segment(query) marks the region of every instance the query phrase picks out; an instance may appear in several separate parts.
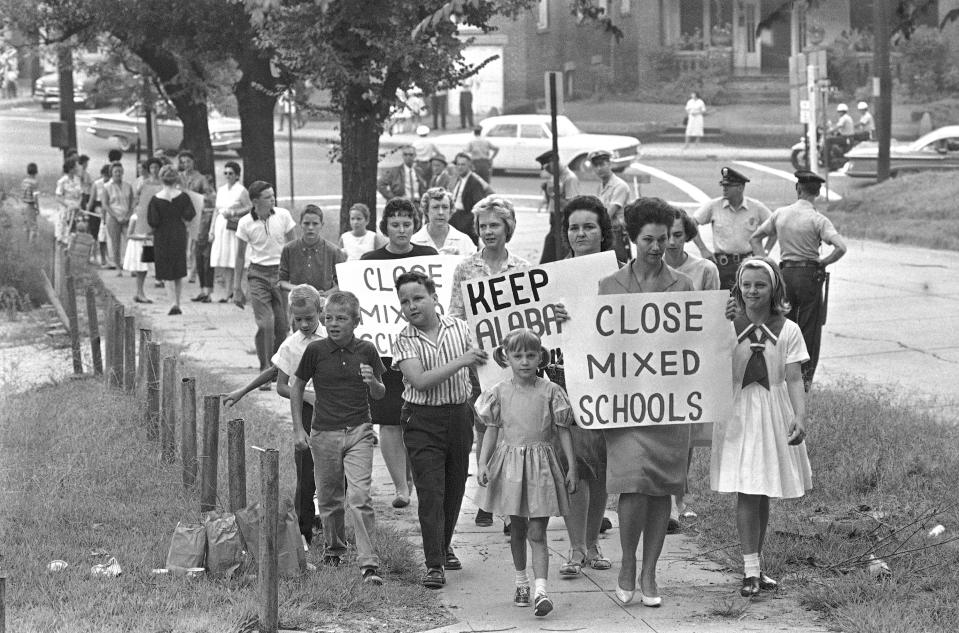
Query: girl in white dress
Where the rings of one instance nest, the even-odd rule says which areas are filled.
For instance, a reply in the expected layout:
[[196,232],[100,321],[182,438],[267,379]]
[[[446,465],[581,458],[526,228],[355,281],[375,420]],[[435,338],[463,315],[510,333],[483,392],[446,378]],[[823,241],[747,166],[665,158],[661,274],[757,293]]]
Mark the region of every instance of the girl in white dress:
[[805,445],[805,397],[800,366],[808,357],[800,328],[784,316],[788,310],[782,277],[778,266],[768,258],[755,257],[742,261],[733,295],[741,313],[734,321],[738,342],[733,354],[734,414],[730,421],[715,423],[710,469],[711,487],[716,491],[737,493],[737,522],[744,562],[744,579],[740,593],[745,597],[755,596],[762,590],[776,589],[778,583],[761,571],[760,557],[768,523],[770,498],[798,498],[812,487],[810,466]]
[[696,143],[700,141],[704,134],[704,117],[706,110],[705,102],[701,98],[698,92],[693,91],[689,99],[685,105],[686,116],[685,143],[684,148],[688,146],[691,140]]
[[359,260],[363,254],[380,248],[389,242],[386,238],[367,228],[370,217],[370,210],[365,204],[357,203],[350,208],[349,219],[351,230],[343,233],[339,240],[339,246],[348,254],[348,260]]
[[[549,517],[569,514],[568,493],[575,493],[577,482],[576,465],[569,428],[572,416],[571,405],[564,391],[557,385],[537,376],[537,370],[550,356],[532,330],[521,328],[508,333],[494,352],[494,360],[504,366],[508,363],[514,375],[481,395],[475,404],[476,411],[487,429],[479,462],[478,483],[487,487],[486,509],[496,514],[509,515],[511,520],[510,541],[516,577],[515,606],[530,606],[530,598],[526,545],[527,539],[531,546],[535,588],[533,601],[535,616],[546,616],[554,607],[546,591],[548,556],[546,533]],[[569,465],[569,470],[565,475],[550,444],[555,433]]]
[[[210,266],[215,269],[216,278],[223,284],[225,295],[219,299],[220,304],[228,302],[232,297],[233,280],[237,243],[235,222],[252,209],[252,203],[246,189],[239,181],[241,169],[238,163],[231,161],[226,163],[224,173],[227,183],[218,189],[215,203],[216,213],[208,238],[211,244]],[[234,220],[233,229],[230,228],[230,220]]]

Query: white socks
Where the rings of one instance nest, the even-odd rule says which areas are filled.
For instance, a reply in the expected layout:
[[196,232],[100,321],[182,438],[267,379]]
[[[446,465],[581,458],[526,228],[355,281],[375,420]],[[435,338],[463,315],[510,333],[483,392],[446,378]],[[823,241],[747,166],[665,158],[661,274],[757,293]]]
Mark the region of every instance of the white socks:
[[759,553],[753,553],[751,554],[743,554],[744,568],[744,576],[748,578],[753,577],[759,578],[760,574],[760,568]]
[[526,569],[519,571],[515,571],[515,583],[517,587],[529,587],[529,579]]
[[546,595],[546,584],[547,580],[544,578],[536,578],[534,581],[535,590],[534,588],[534,596]]

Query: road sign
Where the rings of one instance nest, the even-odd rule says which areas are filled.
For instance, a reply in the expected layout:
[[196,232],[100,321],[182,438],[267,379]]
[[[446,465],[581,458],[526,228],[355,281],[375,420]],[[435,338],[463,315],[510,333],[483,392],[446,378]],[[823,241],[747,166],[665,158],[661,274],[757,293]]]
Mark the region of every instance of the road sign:
[[810,122],[809,114],[810,112],[810,102],[807,98],[799,101],[799,113],[800,123],[807,124]]

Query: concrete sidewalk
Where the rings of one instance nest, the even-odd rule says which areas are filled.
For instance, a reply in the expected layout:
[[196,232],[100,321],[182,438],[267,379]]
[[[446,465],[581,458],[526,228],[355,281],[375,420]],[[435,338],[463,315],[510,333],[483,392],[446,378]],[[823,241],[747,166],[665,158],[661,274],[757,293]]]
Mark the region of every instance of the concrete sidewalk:
[[[650,610],[637,602],[623,607],[613,595],[621,558],[615,512],[607,512],[614,524],[600,545],[613,564],[611,571],[586,570],[578,579],[560,580],[557,570],[569,547],[562,519],[552,519],[548,538],[552,551],[549,590],[556,606],[553,615],[537,619],[530,609],[518,609],[512,605],[513,575],[508,537],[502,533],[502,522],[486,529],[474,526],[477,484],[471,476],[453,545],[464,564],[464,570],[448,572],[446,588],[437,593],[458,623],[439,629],[447,632],[571,630],[603,632],[632,631],[732,632],[752,629],[800,631],[825,631],[814,623],[814,614],[801,609],[787,589],[752,601],[741,615],[738,609],[747,604],[738,594],[740,577],[704,557],[691,539],[681,535],[669,536],[659,567],[659,580],[664,607]],[[241,311],[231,304],[183,302],[181,316],[167,316],[168,306],[160,289],[149,289],[154,304],[133,304],[135,281],[128,275],[118,276],[115,271],[102,271],[101,277],[106,287],[127,307],[127,314],[136,314],[139,326],[152,328],[154,340],[179,346],[181,355],[219,375],[231,389],[240,387],[257,374],[257,363],[253,348],[254,321],[250,310]],[[412,506],[398,511],[389,506],[395,491],[378,451],[374,467],[374,499],[378,521],[409,535],[419,553],[420,547],[415,494]],[[287,424],[289,403],[270,392],[253,392],[245,399],[275,414],[259,423]],[[196,284],[184,284],[184,298],[196,293]],[[292,460],[281,459],[281,469],[292,469]],[[732,617],[715,614],[733,611]],[[320,554],[312,551],[311,560]]]

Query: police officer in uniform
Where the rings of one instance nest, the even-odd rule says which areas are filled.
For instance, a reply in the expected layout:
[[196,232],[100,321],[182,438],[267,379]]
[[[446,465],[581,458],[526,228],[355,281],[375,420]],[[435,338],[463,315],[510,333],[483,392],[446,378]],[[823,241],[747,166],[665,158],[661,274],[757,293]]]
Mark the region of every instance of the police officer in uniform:
[[562,224],[562,214],[568,201],[580,194],[580,183],[578,177],[565,165],[559,162],[560,177],[559,182],[560,189],[559,212],[555,209],[553,190],[554,181],[552,171],[554,153],[551,149],[536,158],[541,168],[549,177],[542,185],[550,221],[550,229],[545,237],[540,262],[541,264],[564,259],[568,251],[565,242],[560,242],[558,250],[554,237],[558,226]]
[[[829,219],[816,210],[814,203],[825,180],[813,172],[802,170],[795,172],[797,199],[795,203],[777,209],[753,234],[750,241],[756,255],[766,255],[768,251],[763,246],[763,238],[778,238],[782,260],[780,264],[791,310],[786,317],[800,325],[810,360],[802,364],[802,373],[805,390],[809,391],[819,358],[822,327],[827,299],[822,292],[827,276],[826,267],[840,259],[847,251],[846,244]],[[820,246],[824,242],[832,246],[831,253],[820,257]]]
[[[722,196],[711,200],[702,205],[693,215],[699,225],[711,224],[713,235],[713,251],[708,250],[701,236],[697,236],[694,240],[703,257],[712,261],[717,265],[720,275],[720,288],[729,289],[735,285],[736,271],[741,260],[753,254],[749,240],[758,227],[770,217],[771,212],[762,202],[744,195],[745,185],[749,180],[744,175],[729,167],[722,167],[721,175]],[[764,246],[767,251],[772,248],[776,240],[774,234]]]

